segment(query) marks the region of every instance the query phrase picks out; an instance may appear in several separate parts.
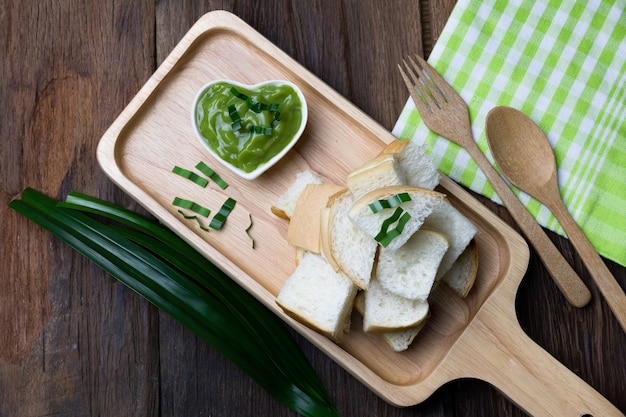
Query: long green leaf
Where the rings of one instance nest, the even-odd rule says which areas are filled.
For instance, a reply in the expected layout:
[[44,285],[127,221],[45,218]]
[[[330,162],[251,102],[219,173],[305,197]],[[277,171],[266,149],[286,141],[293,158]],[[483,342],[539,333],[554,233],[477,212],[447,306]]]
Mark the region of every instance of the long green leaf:
[[[86,196],[73,194],[64,204],[31,189],[25,189],[20,200],[11,201],[10,206],[51,232],[158,307],[185,325],[240,367],[282,403],[305,416],[339,416],[330,398],[312,369],[278,319],[254,298],[171,231],[157,223],[120,207]],[[118,228],[105,225],[75,210],[76,208],[103,215],[135,228],[122,231]]]
[[[258,368],[262,368],[262,365],[260,365],[257,363],[256,367]],[[268,376],[263,373],[261,373],[261,376],[265,375],[265,378],[268,378],[266,377]],[[223,328],[228,328],[228,326],[223,326]],[[274,381],[270,380],[269,380],[270,384]],[[274,379],[276,376],[277,375],[273,375]],[[288,392],[289,396],[290,395],[292,394]],[[257,368],[251,370],[253,370],[253,371]],[[173,300],[176,301],[176,299]],[[253,376],[252,374],[251,376]],[[268,388],[267,386],[266,388]]]

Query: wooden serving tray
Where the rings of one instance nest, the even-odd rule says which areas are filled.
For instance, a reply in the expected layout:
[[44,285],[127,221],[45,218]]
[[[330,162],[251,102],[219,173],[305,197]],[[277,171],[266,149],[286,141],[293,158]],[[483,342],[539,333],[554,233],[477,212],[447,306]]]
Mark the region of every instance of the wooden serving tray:
[[[98,161],[109,177],[161,221],[182,237],[320,349],[385,400],[399,406],[413,405],[424,400],[443,384],[456,378],[471,377],[489,381],[532,415],[621,415],[611,404],[527,337],[519,327],[514,310],[516,291],[527,267],[529,251],[525,241],[508,226],[447,177],[442,179],[442,191],[477,226],[480,267],[476,285],[467,299],[461,300],[444,288],[436,293],[432,302],[432,318],[407,352],[395,353],[375,335],[363,333],[358,315],[353,314],[352,331],[341,344],[336,344],[286,316],[274,301],[285,279],[295,270],[295,249],[287,244],[287,222],[270,213],[270,207],[303,170],[312,170],[339,184],[344,184],[346,176],[351,170],[378,154],[387,143],[394,139],[391,134],[234,15],[219,11],[206,14],[190,30],[104,135],[98,146]],[[251,84],[274,79],[290,80],[302,89],[309,107],[309,121],[303,137],[284,159],[256,180],[243,180],[226,170],[205,151],[194,135],[191,124],[191,106],[195,95],[204,84],[220,77]],[[238,201],[222,231],[204,232],[194,220],[185,220],[171,203],[176,196],[189,199],[217,211],[227,196]],[[212,185],[204,189],[170,172],[175,165],[191,169],[201,160],[215,169],[231,185],[224,191]],[[255,242],[254,248],[246,232],[252,216],[253,225],[249,232]]]

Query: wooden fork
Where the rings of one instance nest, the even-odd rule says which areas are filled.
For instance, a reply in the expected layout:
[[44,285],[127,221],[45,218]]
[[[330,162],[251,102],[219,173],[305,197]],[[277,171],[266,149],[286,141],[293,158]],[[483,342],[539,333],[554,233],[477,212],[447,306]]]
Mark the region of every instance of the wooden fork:
[[576,307],[585,306],[592,298],[589,290],[552,242],[541,227],[523,205],[484,155],[474,140],[471,129],[468,108],[461,96],[422,58],[416,54],[416,61],[410,57],[403,61],[403,65],[398,65],[401,74],[419,113],[427,127],[434,132],[450,140],[465,149],[479,166],[510,213],[533,246],[559,288],[569,302]]

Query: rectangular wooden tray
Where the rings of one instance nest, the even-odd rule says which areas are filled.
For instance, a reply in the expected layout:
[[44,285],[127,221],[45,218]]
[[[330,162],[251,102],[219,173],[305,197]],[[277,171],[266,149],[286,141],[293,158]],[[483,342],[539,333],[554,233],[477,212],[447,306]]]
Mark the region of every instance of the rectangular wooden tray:
[[[98,147],[98,161],[109,177],[161,221],[181,236],[324,352],[384,399],[396,405],[416,404],[430,395],[438,386],[464,373],[444,366],[461,336],[483,305],[499,286],[505,285],[508,290],[504,303],[511,303],[527,265],[529,248],[515,232],[448,178],[442,179],[442,188],[454,205],[475,223],[479,230],[476,238],[479,249],[480,268],[476,286],[466,300],[460,300],[444,289],[432,301],[432,319],[407,352],[395,353],[375,335],[363,333],[358,315],[353,315],[352,331],[340,345],[336,344],[287,317],[275,303],[275,298],[285,280],[295,268],[295,249],[286,243],[287,222],[270,213],[270,207],[303,170],[312,170],[339,184],[344,184],[348,172],[378,154],[386,143],[394,139],[390,133],[235,16],[226,12],[210,12],[195,24],[104,135]],[[222,77],[252,84],[273,79],[290,80],[302,89],[309,105],[309,121],[304,135],[294,149],[277,165],[254,181],[240,179],[221,167],[200,145],[191,127],[191,107],[194,96],[205,83]],[[194,221],[182,218],[171,202],[176,196],[190,199],[214,210],[218,210],[227,196],[236,199],[238,204],[221,231],[204,232]],[[225,191],[213,186],[203,189],[171,172],[175,165],[192,169],[200,160],[215,168],[230,185]],[[254,249],[246,232],[252,216],[253,222],[250,234],[255,240]]]

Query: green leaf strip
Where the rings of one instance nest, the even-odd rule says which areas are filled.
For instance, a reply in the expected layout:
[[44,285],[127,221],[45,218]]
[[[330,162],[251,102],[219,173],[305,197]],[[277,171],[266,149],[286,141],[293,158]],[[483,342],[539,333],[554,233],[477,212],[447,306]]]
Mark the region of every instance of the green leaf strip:
[[228,107],[229,115],[231,118],[232,124],[231,122],[232,130],[235,131],[241,129],[241,119],[239,114],[235,106],[233,105],[229,105]]
[[228,216],[236,205],[236,201],[229,197],[223,204],[218,212],[214,216],[209,225],[209,227],[215,230],[220,230],[226,221]]
[[255,247],[255,241],[253,237],[250,232],[253,226],[253,221],[252,216],[253,215],[249,214],[249,218],[250,222],[248,227],[245,230],[246,234],[247,234],[251,241],[252,248],[254,249]]
[[250,130],[254,133],[267,136],[271,136],[274,130],[270,127],[266,127],[254,125],[250,125]]
[[200,229],[205,231],[207,232],[211,231],[205,225],[203,221],[196,215],[190,215],[179,209],[178,212],[182,217],[188,220],[195,220],[200,228]]
[[204,188],[208,184],[208,180],[204,178],[189,170],[182,168],[178,166],[173,166],[172,172],[178,175],[190,180],[196,184]]
[[[384,220],[381,226],[381,231],[373,238],[384,247],[388,246],[390,242],[401,234],[406,224],[410,220],[411,216],[410,213],[404,211],[401,207],[397,207],[393,214]],[[389,230],[394,223],[396,224],[393,229]]]
[[189,210],[203,217],[208,217],[211,213],[210,209],[200,205],[190,200],[179,198],[181,197],[175,197],[172,203],[174,206]]
[[203,162],[201,161],[194,167],[197,169],[208,177],[212,180],[224,191],[228,186],[228,184],[211,168]]
[[407,201],[411,201],[411,196],[407,193],[399,193],[387,199],[381,199],[369,204],[370,209],[373,213],[377,213],[383,210],[383,209],[392,208],[396,207]]

